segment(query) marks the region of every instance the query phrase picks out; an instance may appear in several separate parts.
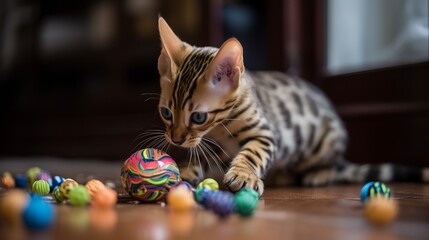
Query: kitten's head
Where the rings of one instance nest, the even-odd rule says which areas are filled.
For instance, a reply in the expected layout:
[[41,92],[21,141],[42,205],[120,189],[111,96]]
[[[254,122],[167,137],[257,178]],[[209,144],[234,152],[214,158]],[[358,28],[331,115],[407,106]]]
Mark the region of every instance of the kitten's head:
[[184,147],[196,147],[200,142],[202,137],[225,118],[233,107],[238,95],[241,77],[244,71],[242,49],[241,44],[234,38],[226,41],[219,49],[213,48],[198,48],[181,41],[174,33],[163,18],[159,18],[159,26],[162,48],[158,61],[158,68],[160,76],[161,95],[159,105],[159,111],[166,128],[166,139],[173,144]]

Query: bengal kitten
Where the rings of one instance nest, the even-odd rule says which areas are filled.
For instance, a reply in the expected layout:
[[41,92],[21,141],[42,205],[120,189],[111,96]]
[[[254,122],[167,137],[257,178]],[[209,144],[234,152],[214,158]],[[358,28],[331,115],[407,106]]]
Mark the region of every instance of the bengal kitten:
[[[393,179],[396,168],[388,164],[378,166],[374,174],[374,168],[345,163],[343,158],[347,144],[347,133],[343,123],[328,98],[315,86],[298,78],[293,78],[279,72],[247,72],[243,64],[243,50],[239,41],[234,38],[227,40],[219,49],[210,47],[195,47],[181,41],[174,33],[163,18],[159,18],[159,26],[162,48],[158,61],[161,91],[159,106],[159,111],[165,126],[165,139],[175,145],[191,149],[191,166],[181,168],[181,177],[196,185],[204,176],[200,158],[205,158],[209,165],[211,160],[220,167],[227,166],[223,182],[233,193],[244,187],[254,188],[261,196],[264,190],[264,179],[271,184],[281,184],[290,182],[299,178],[306,185],[319,186],[334,181],[365,181],[371,174],[385,181]],[[415,178],[423,179],[422,171],[416,169]],[[219,156],[209,144],[219,147],[222,151]],[[428,175],[426,170],[425,175],[427,181]]]

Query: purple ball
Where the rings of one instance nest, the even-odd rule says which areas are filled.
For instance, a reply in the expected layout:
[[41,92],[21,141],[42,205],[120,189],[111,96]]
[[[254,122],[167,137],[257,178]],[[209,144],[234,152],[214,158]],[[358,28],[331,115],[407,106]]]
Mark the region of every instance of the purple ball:
[[35,180],[43,180],[47,182],[50,182],[51,176],[49,173],[49,172],[43,170],[37,175]]

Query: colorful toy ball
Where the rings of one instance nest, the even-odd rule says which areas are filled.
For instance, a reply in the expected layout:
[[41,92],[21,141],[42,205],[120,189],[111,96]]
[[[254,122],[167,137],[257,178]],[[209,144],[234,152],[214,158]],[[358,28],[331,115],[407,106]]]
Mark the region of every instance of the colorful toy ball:
[[121,170],[121,181],[123,186],[130,196],[140,201],[147,202],[156,202],[164,199],[172,185],[173,185],[181,180],[179,170],[174,160],[166,153],[160,150],[152,148],[147,148],[136,152],[129,158],[125,161]]
[[22,215],[23,221],[28,228],[34,230],[42,230],[47,228],[53,223],[54,219],[54,211],[51,205],[44,200],[38,195],[32,195],[29,202],[28,206],[24,210]]
[[202,182],[198,184],[197,189],[200,189],[204,187],[208,187],[210,190],[215,191],[219,190],[219,185],[216,180],[215,180],[211,178],[207,178],[202,181]]
[[27,186],[29,181],[28,180],[27,176],[22,174],[16,174],[15,177],[15,186],[18,188],[26,188]]
[[29,169],[28,169],[26,173],[26,175],[27,175],[30,186],[31,186],[36,179],[37,175],[43,170],[38,167],[33,167]]
[[233,213],[234,213],[235,209],[234,196],[231,192],[223,191],[212,191],[212,194],[207,195],[206,197],[205,204],[206,208],[213,210],[217,215],[221,217],[225,217]]
[[0,216],[8,222],[11,223],[17,223],[21,221],[21,219],[22,213],[24,209],[28,204],[30,198],[28,194],[25,192],[21,190],[14,189],[6,192],[3,194],[5,195],[0,198]]
[[104,187],[105,188],[99,190],[95,192],[93,196],[91,196],[91,203],[93,207],[98,208],[105,209],[114,207],[117,201],[117,192],[114,190],[110,188]]
[[391,191],[384,183],[378,182],[368,182],[362,187],[361,192],[360,199],[361,197],[361,202],[364,203],[369,199],[367,198],[372,198],[378,196],[382,196],[386,198],[391,198]]
[[189,190],[193,192],[195,190],[190,183],[189,183],[185,181],[180,181],[175,184],[171,186],[171,188],[175,188],[180,186],[183,187],[184,187]]
[[85,186],[81,185],[77,185],[70,190],[69,195],[68,197],[71,205],[76,206],[86,206],[90,201],[90,196]]
[[49,183],[44,180],[36,180],[32,185],[32,192],[33,192],[40,195],[44,195],[49,194],[50,190],[50,188]]
[[93,180],[88,181],[85,186],[89,193],[91,198],[93,198],[96,193],[97,192],[106,188],[104,184],[100,181],[96,179],[91,179]]
[[64,199],[68,199],[69,198],[69,194],[71,190],[72,189],[78,185],[78,183],[74,180],[70,178],[68,178],[64,180],[64,181],[60,186],[59,190]]
[[57,186],[52,192],[52,196],[53,200],[54,200],[58,203],[62,203],[64,201],[64,197],[61,195],[59,187]]
[[364,209],[364,217],[372,223],[378,225],[385,225],[391,222],[395,219],[398,214],[399,210],[397,202],[395,200],[381,196],[377,196],[367,200]]
[[179,186],[171,188],[170,191],[167,196],[167,203],[170,208],[174,210],[184,212],[182,211],[187,211],[195,207],[196,204],[191,190],[185,186],[180,186],[179,184]]
[[44,170],[41,170],[38,175],[37,175],[35,180],[44,180],[49,183],[51,180],[51,175],[49,174],[50,173]]
[[5,172],[2,174],[1,181],[1,185],[2,187],[7,189],[14,188],[15,186],[15,180],[11,173],[9,172]]
[[236,212],[245,217],[252,215],[258,206],[258,202],[259,198],[258,194],[255,190],[248,188],[244,188],[235,194],[234,199],[236,210]]
[[65,179],[63,177],[57,176],[53,176],[55,177],[51,178],[51,181],[47,183],[50,183],[51,192],[53,192],[53,190],[57,187],[61,186],[61,185],[64,181]]

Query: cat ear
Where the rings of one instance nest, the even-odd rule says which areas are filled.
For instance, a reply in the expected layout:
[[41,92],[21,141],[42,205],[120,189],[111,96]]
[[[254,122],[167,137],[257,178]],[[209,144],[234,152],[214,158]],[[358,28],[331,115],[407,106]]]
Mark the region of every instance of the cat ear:
[[243,59],[243,50],[241,45],[239,41],[235,38],[231,38],[224,43],[220,48],[218,52],[209,67],[205,77],[207,85],[216,92],[222,95],[234,91],[238,88],[240,79],[242,74],[244,70]]
[[188,45],[180,40],[175,34],[164,19],[160,16],[158,24],[159,24],[159,30],[162,46],[161,53],[158,62],[158,66],[160,73],[164,72],[170,68],[174,68],[180,65],[181,59],[185,55]]

